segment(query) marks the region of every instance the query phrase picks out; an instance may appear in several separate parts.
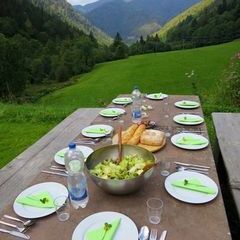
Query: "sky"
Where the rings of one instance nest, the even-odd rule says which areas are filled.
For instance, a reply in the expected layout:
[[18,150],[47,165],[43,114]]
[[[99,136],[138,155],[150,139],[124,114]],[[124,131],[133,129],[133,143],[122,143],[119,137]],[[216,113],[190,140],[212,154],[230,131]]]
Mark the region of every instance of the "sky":
[[99,0],[67,0],[70,4],[75,5],[80,5],[78,4],[83,5],[84,5],[94,2],[95,2]]

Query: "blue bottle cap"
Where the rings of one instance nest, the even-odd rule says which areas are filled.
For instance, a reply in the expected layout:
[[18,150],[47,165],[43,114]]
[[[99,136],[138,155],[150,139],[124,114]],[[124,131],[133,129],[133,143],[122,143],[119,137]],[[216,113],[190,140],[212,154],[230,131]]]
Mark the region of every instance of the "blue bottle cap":
[[76,144],[75,143],[71,143],[68,145],[69,149],[73,149],[76,148]]

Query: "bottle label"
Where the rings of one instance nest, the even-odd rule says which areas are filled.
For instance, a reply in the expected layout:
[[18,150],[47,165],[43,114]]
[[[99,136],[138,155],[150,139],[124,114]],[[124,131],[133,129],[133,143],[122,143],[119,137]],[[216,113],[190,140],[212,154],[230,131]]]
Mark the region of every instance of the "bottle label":
[[72,172],[80,172],[81,168],[81,164],[79,160],[73,160],[69,162],[69,167]]
[[137,117],[137,119],[140,118],[141,118],[141,111],[133,111],[132,113],[132,117],[136,119]]

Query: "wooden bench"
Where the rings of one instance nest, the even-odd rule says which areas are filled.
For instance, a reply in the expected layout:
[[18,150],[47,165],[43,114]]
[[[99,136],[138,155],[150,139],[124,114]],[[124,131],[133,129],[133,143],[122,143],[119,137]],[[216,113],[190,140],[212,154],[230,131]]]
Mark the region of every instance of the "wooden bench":
[[234,200],[239,217],[240,215],[240,113],[213,113],[212,115],[219,147],[228,178],[228,184]]
[[86,126],[94,120],[98,114],[101,109],[99,108],[83,108],[77,110],[70,115],[44,136],[34,144],[27,149],[7,165],[4,168],[0,169],[0,195],[1,197],[0,212],[2,212],[3,208],[10,202],[23,190],[31,183],[36,175],[43,169],[48,166],[52,159],[55,153],[60,149],[66,146],[71,141],[78,136],[82,128]]

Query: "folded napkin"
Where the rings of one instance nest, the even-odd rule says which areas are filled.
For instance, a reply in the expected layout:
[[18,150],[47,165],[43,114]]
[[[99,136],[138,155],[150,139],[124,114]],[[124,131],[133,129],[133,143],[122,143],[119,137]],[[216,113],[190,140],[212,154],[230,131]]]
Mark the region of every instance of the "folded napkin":
[[17,199],[16,202],[21,204],[35,207],[40,208],[54,208],[53,198],[52,197],[49,192],[41,192],[36,194],[30,195],[28,195],[24,197]]
[[183,188],[194,191],[196,191],[208,194],[215,194],[216,192],[216,190],[211,187],[206,186],[202,184],[202,183],[199,179],[193,178],[189,179],[186,179],[176,180],[171,183],[173,186]]
[[181,106],[197,106],[198,104],[198,103],[190,101],[183,101],[178,104]]
[[127,103],[131,101],[131,99],[127,98],[118,98],[113,101],[117,102],[122,103]]
[[186,136],[182,137],[176,141],[177,144],[186,145],[202,145],[207,143],[208,141],[204,139],[200,138],[195,138],[191,136]]
[[66,151],[64,150],[60,150],[62,151],[57,152],[57,156],[62,157],[60,158],[64,158],[65,154]]
[[119,115],[120,114],[119,111],[117,111],[113,109],[105,109],[101,111],[101,114],[111,116]]
[[121,219],[119,218],[120,219],[116,219],[110,223],[111,226],[106,232],[105,228],[105,224],[103,224],[100,228],[87,231],[86,236],[86,240],[113,240],[116,232],[120,224]]
[[181,122],[201,122],[201,119],[197,117],[183,116],[185,117],[178,118],[178,121]]
[[110,132],[110,131],[103,128],[92,128],[87,130],[84,132],[89,133],[102,134],[106,134]]
[[162,96],[162,93],[157,93],[152,95],[154,96],[152,97],[159,98]]

